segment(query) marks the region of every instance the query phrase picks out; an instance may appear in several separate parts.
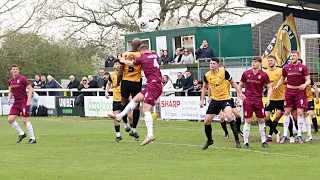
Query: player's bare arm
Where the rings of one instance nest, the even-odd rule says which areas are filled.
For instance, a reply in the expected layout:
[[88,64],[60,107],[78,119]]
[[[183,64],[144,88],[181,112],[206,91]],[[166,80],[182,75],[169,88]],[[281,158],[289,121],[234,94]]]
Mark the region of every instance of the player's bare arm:
[[129,61],[124,59],[125,58],[120,58],[120,62],[125,64],[129,66],[134,66],[133,61]]
[[[241,93],[242,91],[242,90],[244,83],[240,81],[239,85],[238,85],[240,89]],[[240,98],[241,98],[237,92],[237,99],[236,103],[239,104],[240,104]]]
[[211,91],[209,86],[208,91],[208,98],[207,102],[210,103],[211,101]]
[[105,89],[105,95],[108,100],[109,97],[109,91],[112,85],[110,80],[109,82],[108,80],[108,82]]
[[283,75],[279,80],[276,86],[274,87],[273,88],[274,91],[280,86],[284,83],[285,78]]
[[299,90],[303,90],[308,86],[311,84],[310,76],[305,76],[305,80],[306,80],[304,84],[300,85]]
[[26,87],[28,90],[28,97],[27,104],[25,105],[30,106],[31,104],[31,100],[33,95],[33,91],[34,91],[31,85],[30,84]]
[[10,105],[10,102],[13,94],[12,93],[11,89],[9,88],[8,101],[8,105]]
[[[117,82],[116,86],[119,86],[122,80],[123,76],[124,69],[124,65],[120,65],[120,66],[117,73]],[[117,87],[112,87],[115,88]]]
[[319,104],[319,94],[318,87],[315,85],[313,85],[312,88],[314,89],[315,93],[316,99],[315,103],[318,104]]
[[204,99],[207,91],[208,85],[208,83],[204,82],[203,83],[202,91],[201,95],[200,108],[203,108],[204,106]]
[[272,84],[270,83],[268,84],[267,85],[267,91],[268,89],[267,93],[268,91],[267,95],[266,106],[269,106],[270,102],[270,98],[272,94],[273,90],[272,88]]
[[233,80],[231,80],[230,83],[236,90],[238,94],[237,96],[241,98],[243,100],[246,98],[244,94],[242,92],[242,88]]

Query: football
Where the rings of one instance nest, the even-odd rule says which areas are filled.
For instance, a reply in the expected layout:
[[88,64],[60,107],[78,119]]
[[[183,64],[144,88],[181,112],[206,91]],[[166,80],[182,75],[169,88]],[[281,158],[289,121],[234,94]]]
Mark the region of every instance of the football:
[[147,18],[141,17],[137,20],[137,23],[140,28],[140,29],[144,29],[148,28],[149,22],[149,20]]

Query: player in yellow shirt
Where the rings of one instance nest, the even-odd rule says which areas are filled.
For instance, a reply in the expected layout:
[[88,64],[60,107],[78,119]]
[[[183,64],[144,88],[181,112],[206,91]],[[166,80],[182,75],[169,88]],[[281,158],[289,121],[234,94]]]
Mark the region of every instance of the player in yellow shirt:
[[[114,62],[114,66],[113,66],[115,71],[110,74],[109,77],[108,82],[105,89],[106,89],[105,95],[107,99],[108,97],[109,99],[109,91],[111,87],[113,90],[113,114],[119,114],[121,109],[121,86],[117,86],[117,79],[118,71],[120,67],[120,62],[117,58]],[[114,120],[114,125],[116,133],[116,141],[118,144],[121,139],[122,141],[122,138],[120,134],[120,125],[118,121]],[[124,124],[126,133],[130,131],[130,128],[127,123],[127,118]],[[129,112],[128,117],[131,125],[132,121],[132,114],[130,113]]]
[[[233,114],[236,118],[236,124],[239,135],[243,136],[243,134],[241,130],[241,116],[237,108],[236,102],[235,104],[233,97],[232,99],[231,97],[231,101],[232,105],[231,104]],[[220,113],[220,122],[221,126],[225,133],[225,138],[229,138],[229,134],[228,132],[226,123],[224,113],[222,110]],[[208,92],[208,103],[210,103],[211,99],[211,91],[209,87]],[[228,93],[230,94],[230,90],[231,86],[230,82],[227,80],[226,79],[228,89]],[[218,68],[225,71],[225,67],[222,66]]]
[[[270,98],[270,102],[269,106],[265,107],[266,125],[270,127],[269,134],[265,141],[269,142],[272,141],[272,137],[273,131],[277,136],[277,143],[279,143],[281,139],[281,135],[279,130],[276,129],[278,122],[284,113],[284,99],[285,95],[286,85],[281,85],[281,86],[274,91],[273,91],[271,96]],[[282,68],[277,67],[277,59],[275,56],[271,55],[267,57],[269,69],[265,70],[265,71],[268,75],[272,84],[273,87],[276,86],[282,75]],[[276,113],[276,115],[273,121],[270,120],[270,115],[271,111],[276,111],[274,110],[278,110],[274,113]]]
[[213,144],[212,133],[212,129],[211,124],[214,116],[220,113],[221,109],[225,113],[227,118],[230,123],[235,138],[236,144],[236,148],[241,148],[239,140],[237,128],[234,119],[232,112],[231,101],[231,97],[229,92],[229,88],[226,81],[227,79],[233,86],[237,90],[239,97],[244,98],[246,97],[242,93],[240,87],[234,82],[232,78],[228,72],[219,68],[219,59],[215,58],[211,58],[210,65],[210,71],[205,74],[204,79],[200,104],[200,108],[203,108],[204,104],[204,99],[209,85],[210,88],[212,99],[207,110],[204,122],[205,128],[205,132],[207,139],[206,144],[201,148],[204,150],[208,148],[209,146]]
[[[118,74],[117,85],[120,85],[120,81],[121,83],[121,112],[126,107],[129,102],[129,98],[130,96],[135,97],[142,89],[142,69],[141,65],[134,66],[130,66],[125,64],[121,64],[120,69]],[[140,117],[140,113],[139,106],[138,104],[135,109],[133,111],[133,123],[131,131],[129,133],[130,136],[135,137],[136,141],[139,141],[139,136],[137,132],[136,133],[136,128]],[[132,49],[130,53],[134,53],[136,57],[140,57],[141,55],[138,49],[141,45],[141,43],[140,39],[136,38],[132,40]],[[126,60],[133,61],[135,60],[135,57],[134,57],[127,52],[122,54],[122,55]],[[127,116],[123,116],[123,121],[127,121]]]

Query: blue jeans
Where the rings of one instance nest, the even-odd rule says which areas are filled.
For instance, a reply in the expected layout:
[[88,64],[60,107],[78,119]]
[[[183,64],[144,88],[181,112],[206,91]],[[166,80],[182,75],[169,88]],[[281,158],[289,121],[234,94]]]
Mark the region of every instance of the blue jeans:
[[31,116],[36,116],[36,111],[38,107],[37,105],[31,105],[30,108],[30,112]]

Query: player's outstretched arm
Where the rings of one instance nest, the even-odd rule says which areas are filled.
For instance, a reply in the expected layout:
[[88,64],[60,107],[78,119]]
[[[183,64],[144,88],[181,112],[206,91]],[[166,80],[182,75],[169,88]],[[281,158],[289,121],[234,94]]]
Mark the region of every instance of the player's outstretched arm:
[[120,62],[125,64],[129,66],[134,66],[134,62],[133,64],[134,61],[130,61],[123,59],[125,58],[120,58]]
[[33,95],[33,91],[34,91],[31,85],[30,84],[26,87],[28,90],[28,95],[27,106],[30,106],[31,104],[31,99]]

